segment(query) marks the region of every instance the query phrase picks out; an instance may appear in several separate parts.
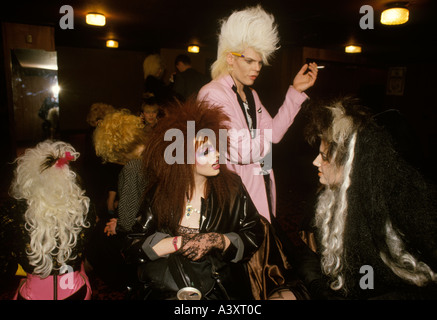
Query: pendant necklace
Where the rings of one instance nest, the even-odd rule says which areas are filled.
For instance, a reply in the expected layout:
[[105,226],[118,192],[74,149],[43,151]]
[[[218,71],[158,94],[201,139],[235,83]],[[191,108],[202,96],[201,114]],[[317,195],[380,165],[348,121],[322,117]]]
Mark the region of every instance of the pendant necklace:
[[200,210],[197,209],[192,206],[189,199],[187,199],[187,203],[185,213],[185,215],[188,219],[193,213],[197,213],[199,214],[201,213]]

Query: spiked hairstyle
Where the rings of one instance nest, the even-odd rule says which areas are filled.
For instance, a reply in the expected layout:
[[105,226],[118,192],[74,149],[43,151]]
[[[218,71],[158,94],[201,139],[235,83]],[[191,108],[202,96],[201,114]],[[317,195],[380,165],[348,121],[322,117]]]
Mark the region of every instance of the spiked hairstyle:
[[260,5],[254,7],[250,7],[240,11],[233,12],[228,18],[221,21],[221,28],[218,41],[218,46],[217,59],[213,64],[211,68],[211,73],[213,80],[228,72],[228,66],[226,60],[227,54],[231,52],[241,52],[249,47],[253,49],[261,55],[264,64],[268,66],[268,60],[273,53],[279,48],[278,44],[279,40],[276,23],[272,15],[264,11]]

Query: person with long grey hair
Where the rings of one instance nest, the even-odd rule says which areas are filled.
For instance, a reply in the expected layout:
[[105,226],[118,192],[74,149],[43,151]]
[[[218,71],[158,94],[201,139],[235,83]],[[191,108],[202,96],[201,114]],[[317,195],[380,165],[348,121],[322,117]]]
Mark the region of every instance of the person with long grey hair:
[[[21,280],[14,298],[27,300],[78,299],[91,299],[91,287],[84,269],[84,258],[83,251],[86,238],[86,231],[91,227],[87,219],[90,207],[90,200],[85,194],[78,183],[76,174],[69,165],[70,161],[74,161],[79,157],[79,153],[69,144],[61,141],[46,140],[33,148],[26,149],[24,153],[16,159],[16,167],[10,189],[10,194],[13,199],[9,208],[8,233],[11,237],[3,240],[8,241],[11,253],[10,257],[16,257],[14,262],[18,269],[23,270],[27,276]],[[6,213],[2,210],[2,216]]]
[[318,168],[319,181],[323,187],[318,198],[315,215],[315,224],[318,235],[318,251],[321,257],[321,266],[332,290],[347,298],[365,299],[369,298],[400,299],[437,297],[437,208],[435,187],[424,179],[418,171],[407,163],[395,150],[391,136],[385,129],[377,124],[370,110],[362,106],[357,99],[346,97],[318,107],[312,106],[310,121],[306,131],[309,142],[320,142],[319,153],[312,164]]

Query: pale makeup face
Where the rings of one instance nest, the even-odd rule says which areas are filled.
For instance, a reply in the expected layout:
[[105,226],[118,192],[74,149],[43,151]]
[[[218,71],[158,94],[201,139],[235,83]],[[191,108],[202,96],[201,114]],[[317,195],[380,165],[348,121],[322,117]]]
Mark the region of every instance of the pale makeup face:
[[227,61],[231,69],[230,73],[236,83],[237,87],[242,86],[249,86],[253,85],[261,70],[263,64],[261,55],[251,48],[246,48],[243,52],[233,53],[229,53],[227,56]]
[[319,151],[318,155],[313,162],[313,165],[317,167],[319,172],[319,180],[321,184],[329,186],[336,186],[340,184],[342,177],[342,168],[338,168],[335,164],[332,164],[329,160],[327,154],[328,150],[328,146],[323,140],[320,145]]
[[205,177],[209,177],[218,175],[220,171],[219,157],[219,153],[214,147],[211,143],[207,142],[202,144],[197,148],[195,156],[196,158],[196,165],[195,174]]

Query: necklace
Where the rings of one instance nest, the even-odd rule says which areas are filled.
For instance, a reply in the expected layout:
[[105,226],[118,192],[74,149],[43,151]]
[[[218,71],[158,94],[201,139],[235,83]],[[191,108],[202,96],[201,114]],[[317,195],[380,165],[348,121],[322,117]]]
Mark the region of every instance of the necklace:
[[189,199],[187,199],[187,203],[185,212],[185,216],[188,218],[192,215],[190,214],[196,213],[200,214],[201,213],[200,210],[197,209],[192,206]]

